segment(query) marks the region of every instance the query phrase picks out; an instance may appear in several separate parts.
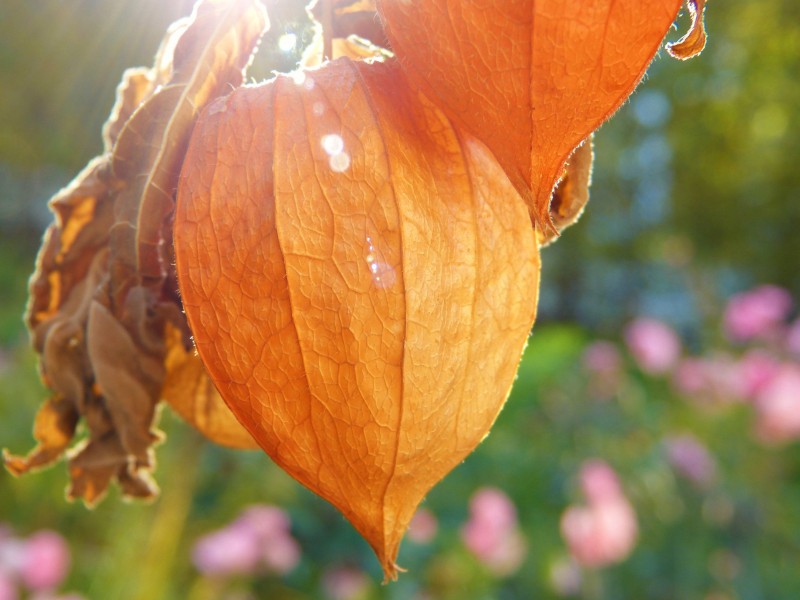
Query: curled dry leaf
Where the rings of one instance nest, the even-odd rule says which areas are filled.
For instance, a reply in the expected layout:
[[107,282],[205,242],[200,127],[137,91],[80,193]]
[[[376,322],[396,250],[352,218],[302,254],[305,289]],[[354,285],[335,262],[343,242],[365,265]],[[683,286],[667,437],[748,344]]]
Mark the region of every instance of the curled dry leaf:
[[484,144],[457,129],[428,99],[410,89],[396,61],[370,64],[341,59],[298,77],[282,77],[258,87],[242,88],[208,106],[196,125],[180,179],[174,238],[180,289],[199,352],[225,400],[265,451],[296,479],[337,506],[372,545],[388,578],[395,577],[398,546],[418,503],[432,486],[466,457],[488,432],[506,398],[535,314],[539,272],[538,250],[524,204]]
[[[113,147],[110,166],[115,179],[122,182],[114,199],[115,219],[110,238],[110,274],[107,289],[110,307],[136,341],[138,348],[163,365],[159,389],[147,394],[151,407],[161,398],[209,438],[219,443],[236,447],[253,447],[252,439],[227,411],[204,370],[196,367],[198,360],[192,355],[188,328],[175,295],[177,284],[172,266],[171,222],[178,176],[189,135],[199,112],[208,102],[242,83],[245,69],[267,24],[266,12],[257,0],[207,0],[196,5],[192,17],[173,23],[157,56],[152,72],[164,81],[127,119]],[[132,299],[147,303],[147,309],[131,312],[127,306]],[[128,395],[127,401],[138,406],[141,402]]]
[[700,54],[705,47],[707,35],[706,34],[703,15],[704,15],[706,0],[688,0],[686,1],[691,18],[691,25],[689,30],[681,39],[674,43],[667,44],[666,49],[672,57],[682,60],[691,58]]
[[568,160],[564,168],[564,173],[554,189],[550,207],[550,215],[554,228],[547,233],[541,229],[537,229],[537,238],[541,247],[554,241],[562,231],[576,222],[581,215],[588,201],[593,161],[593,136],[590,136],[586,141],[576,148]]
[[[87,425],[87,438],[69,451],[70,497],[80,497],[89,505],[97,501],[115,478],[127,496],[150,497],[157,491],[149,475],[154,463],[151,447],[160,437],[154,429],[155,408],[170,364],[165,365],[165,357],[177,353],[176,344],[189,345],[188,327],[180,311],[174,276],[167,267],[172,262],[165,249],[171,247],[169,222],[182,155],[196,115],[209,100],[241,83],[244,69],[266,24],[266,15],[258,0],[205,0],[197,4],[191,18],[179,21],[171,27],[158,53],[153,68],[127,70],[117,91],[117,102],[102,132],[107,153],[93,160],[76,179],[50,201],[56,219],[46,232],[31,282],[26,318],[35,350],[41,355],[40,367],[43,380],[53,393],[39,411],[33,432],[39,445],[25,458],[4,452],[5,466],[16,475],[51,463],[68,450],[81,417]],[[206,373],[197,373],[198,386],[184,388],[189,396],[208,382]],[[177,339],[165,330],[169,323],[183,332]],[[172,386],[167,390],[176,402],[184,400]]]
[[625,101],[643,75],[678,12],[682,0],[488,0],[481,2],[463,2],[459,0],[431,0],[427,2],[377,1],[391,47],[405,67],[409,78],[451,118],[484,142],[495,155],[516,188],[525,197],[538,228],[549,238],[556,234],[549,210],[552,191],[571,152]]
[[[151,280],[162,281],[171,261],[168,250],[169,223],[173,208],[176,179],[195,118],[209,100],[225,94],[242,83],[244,70],[250,61],[254,47],[264,31],[267,21],[263,7],[255,0],[207,0],[196,5],[190,28],[182,32],[183,27],[173,28],[182,33],[174,43],[169,80],[141,105],[126,122],[113,149],[111,166],[115,177],[126,184],[115,199],[116,222],[111,237],[121,239],[121,244],[112,244],[112,254],[116,251],[116,260],[146,285]],[[129,240],[136,240],[132,248]]]

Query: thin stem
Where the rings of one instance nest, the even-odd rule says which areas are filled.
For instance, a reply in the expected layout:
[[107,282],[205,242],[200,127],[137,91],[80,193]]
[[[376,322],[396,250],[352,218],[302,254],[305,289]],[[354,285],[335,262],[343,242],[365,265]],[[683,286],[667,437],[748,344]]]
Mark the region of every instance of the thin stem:
[[333,51],[332,47],[333,43],[333,4],[334,0],[321,0],[322,6],[322,16],[321,23],[323,30],[323,60],[331,60]]
[[174,441],[184,444],[181,450],[171,461],[168,469],[170,474],[169,485],[162,492],[162,496],[158,503],[158,510],[152,522],[146,548],[142,554],[143,562],[139,567],[142,573],[148,573],[148,577],[139,579],[138,590],[131,596],[137,600],[148,600],[159,597],[169,585],[169,580],[172,575],[177,552],[191,507],[192,499],[196,481],[198,458],[205,439],[191,430]]

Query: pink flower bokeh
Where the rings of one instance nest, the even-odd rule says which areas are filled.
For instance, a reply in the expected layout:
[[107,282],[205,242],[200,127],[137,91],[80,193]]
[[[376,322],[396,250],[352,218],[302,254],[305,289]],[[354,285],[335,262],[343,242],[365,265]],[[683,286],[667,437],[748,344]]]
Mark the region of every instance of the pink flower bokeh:
[[206,575],[214,577],[224,577],[234,575],[252,575],[263,570],[271,573],[284,574],[295,568],[300,561],[301,553],[297,541],[291,536],[289,517],[284,511],[276,507],[265,505],[249,507],[235,520],[226,526],[202,537],[196,542],[192,556],[196,568]]
[[366,596],[370,587],[370,582],[366,575],[360,570],[354,567],[348,566],[339,566],[326,570],[323,574],[321,583],[326,598],[333,600],[357,600]]
[[755,399],[754,404],[756,412],[756,432],[760,439],[767,443],[781,443],[800,438],[800,366],[793,364],[784,366],[760,392]]
[[673,374],[672,381],[675,388],[681,393],[688,396],[696,396],[701,394],[705,391],[707,386],[706,363],[705,359],[694,357],[688,357],[681,360],[677,365]]
[[25,586],[32,591],[48,591],[53,590],[60,586],[68,574],[70,566],[70,553],[66,542],[62,536],[56,532],[48,530],[42,530],[33,534],[25,540],[23,559],[20,571],[20,576]]
[[717,476],[717,467],[716,462],[706,447],[694,436],[687,434],[668,436],[664,441],[668,461],[673,468],[675,472],[700,488],[706,488],[713,484]]
[[294,569],[300,561],[301,553],[299,545],[290,532],[291,522],[287,513],[281,509],[274,506],[264,505],[259,505],[247,508],[231,526],[238,529],[251,532],[257,540],[260,561],[268,571],[280,574],[284,574]]
[[561,531],[572,556],[579,564],[589,567],[603,567],[625,560],[635,545],[638,534],[638,526],[634,510],[622,490],[618,477],[611,467],[603,461],[595,459],[586,462],[582,467],[580,475],[580,483],[583,494],[587,501],[586,505],[573,505],[567,508],[561,519]]
[[589,344],[583,352],[582,363],[584,368],[590,376],[589,389],[594,397],[600,399],[607,399],[612,397],[618,392],[623,372],[623,361],[617,346],[609,341],[600,340]]
[[8,574],[0,570],[0,600],[18,600],[19,596],[19,593],[16,585],[10,574]]
[[516,509],[508,496],[497,488],[480,488],[470,499],[470,517],[461,530],[461,536],[466,546],[478,560],[497,576],[506,576],[516,571],[521,565],[527,553],[527,545],[518,525]]
[[734,341],[745,341],[757,338],[768,338],[775,334],[792,309],[792,298],[788,291],[782,288],[771,285],[763,285],[735,295],[730,298],[726,306],[723,319],[723,325],[726,333]]
[[584,351],[582,358],[582,363],[585,369],[593,373],[604,374],[612,374],[618,372],[622,366],[622,360],[616,345],[611,342],[603,340],[599,340],[590,344]]
[[62,535],[55,531],[43,529],[35,532],[26,538],[16,537],[10,527],[0,523],[0,600],[16,600],[24,597],[33,600],[59,600],[68,598],[83,599],[77,594],[65,595],[58,594],[56,590],[62,585],[69,572],[71,561],[70,549]]
[[746,386],[743,371],[739,362],[731,356],[721,353],[703,357],[690,357],[682,359],[675,368],[672,377],[672,383],[677,391],[701,403],[710,403],[723,404],[742,401],[745,397]]
[[407,535],[410,540],[418,544],[426,544],[431,542],[437,533],[438,527],[438,522],[434,514],[426,508],[422,508],[417,510],[409,525]]
[[229,526],[210,533],[200,538],[195,545],[192,556],[195,565],[199,571],[209,576],[220,577],[232,575],[254,573],[259,563],[259,550],[257,537],[243,530]]
[[780,360],[766,351],[759,349],[749,350],[738,362],[739,380],[742,395],[747,399],[752,399],[758,396],[770,383],[777,375],[781,371],[782,365]]
[[676,365],[681,354],[681,343],[675,331],[670,326],[659,320],[647,317],[639,317],[627,325],[624,333],[625,341],[636,363],[644,372],[655,375],[667,373]]

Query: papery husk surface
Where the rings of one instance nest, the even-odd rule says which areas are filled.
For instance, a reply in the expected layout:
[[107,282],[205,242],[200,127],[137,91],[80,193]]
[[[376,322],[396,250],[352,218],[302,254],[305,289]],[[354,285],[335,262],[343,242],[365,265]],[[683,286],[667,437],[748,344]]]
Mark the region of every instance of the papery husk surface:
[[184,304],[198,351],[227,403],[266,452],[296,479],[334,504],[372,545],[389,579],[395,577],[398,545],[418,504],[430,488],[467,456],[488,432],[508,394],[535,314],[539,272],[538,246],[523,202],[484,144],[455,127],[429,100],[409,87],[396,61],[369,65],[341,58],[319,69],[238,90],[208,107],[196,126],[181,176],[174,236],[178,273]]
[[452,119],[484,142],[494,154],[528,204],[533,219],[545,239],[558,234],[550,216],[550,198],[570,154],[629,97],[662,43],[680,8],[681,0],[493,0],[466,2],[459,0],[432,0],[425,2],[378,0],[378,6],[393,53],[400,59],[412,84],[418,87]]

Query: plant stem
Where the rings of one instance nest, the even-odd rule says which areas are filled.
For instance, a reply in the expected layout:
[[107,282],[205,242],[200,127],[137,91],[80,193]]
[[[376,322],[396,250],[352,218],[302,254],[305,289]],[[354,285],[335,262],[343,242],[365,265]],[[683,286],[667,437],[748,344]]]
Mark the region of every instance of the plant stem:
[[165,471],[170,474],[169,484],[162,492],[162,496],[158,504],[158,510],[153,519],[139,571],[147,575],[138,579],[138,584],[130,598],[134,600],[152,600],[163,597],[172,577],[178,549],[185,527],[191,506],[198,468],[198,459],[204,439],[193,431],[187,433],[188,435],[175,435],[172,442],[182,443],[182,449],[173,458]]
[[332,60],[333,27],[333,0],[321,0],[322,4],[322,19],[321,23],[323,30],[323,60]]

